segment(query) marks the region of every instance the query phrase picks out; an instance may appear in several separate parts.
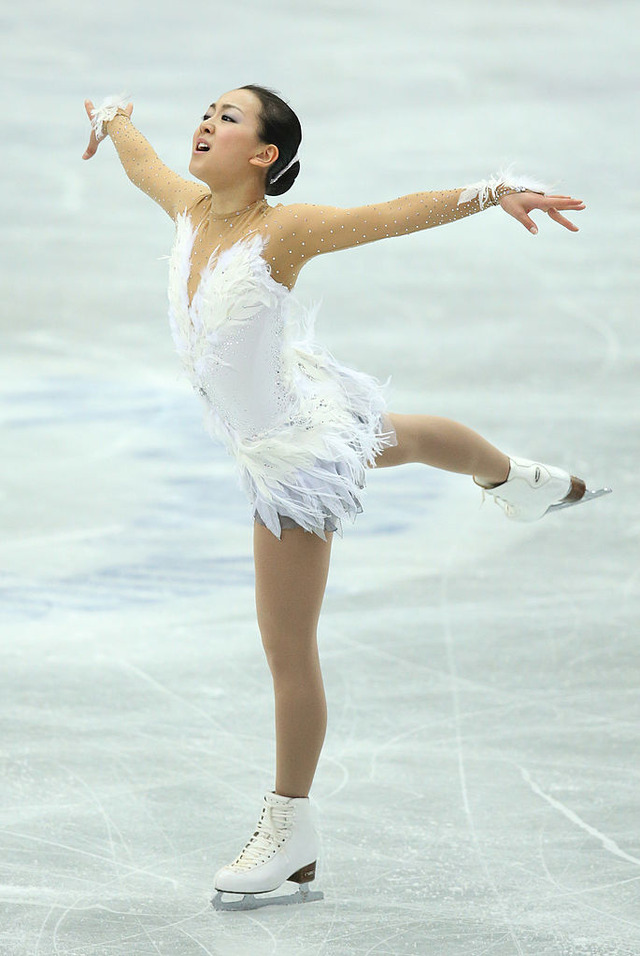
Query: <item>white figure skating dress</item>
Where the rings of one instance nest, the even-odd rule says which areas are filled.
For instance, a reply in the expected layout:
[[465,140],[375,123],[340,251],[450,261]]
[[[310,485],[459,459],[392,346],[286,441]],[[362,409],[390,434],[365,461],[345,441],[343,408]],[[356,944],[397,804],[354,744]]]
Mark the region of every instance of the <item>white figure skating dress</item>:
[[397,442],[385,412],[384,387],[372,377],[342,365],[313,338],[314,310],[303,309],[291,291],[302,266],[316,255],[449,223],[497,204],[503,195],[526,189],[545,192],[543,184],[504,173],[464,188],[410,194],[387,202],[346,209],[305,204],[270,206],[264,198],[224,217],[213,215],[211,191],[204,184],[183,179],[163,164],[123,110],[124,103],[112,98],[96,109],[93,126],[111,137],[129,178],[161,206],[176,222],[176,239],[170,261],[169,295],[171,335],[189,378],[204,404],[205,425],[210,434],[223,442],[235,462],[253,514],[279,538],[286,519],[324,538],[326,530],[342,531],[343,519],[353,520],[360,511],[366,471],[383,448]]
[[365,484],[365,468],[386,445],[397,443],[392,427],[385,429],[383,388],[371,377],[342,366],[313,340],[313,311],[304,310],[287,287],[275,280],[261,254],[265,243],[259,234],[236,243],[232,248],[213,256],[203,272],[191,303],[187,291],[195,231],[187,214],[177,216],[176,242],[171,256],[169,290],[171,330],[176,347],[192,384],[205,403],[205,425],[212,436],[221,440],[237,463],[243,488],[255,515],[279,538],[281,531],[280,517],[287,517],[306,530],[322,535],[328,530],[340,531],[343,518],[353,521],[362,508],[359,495]]

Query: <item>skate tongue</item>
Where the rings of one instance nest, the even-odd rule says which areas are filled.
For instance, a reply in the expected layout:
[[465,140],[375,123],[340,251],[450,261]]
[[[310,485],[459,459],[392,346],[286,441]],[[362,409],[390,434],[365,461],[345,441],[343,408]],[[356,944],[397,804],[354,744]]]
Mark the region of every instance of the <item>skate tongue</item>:
[[[257,828],[252,837],[231,866],[235,869],[249,869],[264,862],[271,857],[286,840],[290,834],[294,815],[294,807],[290,798],[283,797],[277,794],[271,793],[265,795],[265,807]],[[278,798],[275,800],[269,799],[274,797]]]

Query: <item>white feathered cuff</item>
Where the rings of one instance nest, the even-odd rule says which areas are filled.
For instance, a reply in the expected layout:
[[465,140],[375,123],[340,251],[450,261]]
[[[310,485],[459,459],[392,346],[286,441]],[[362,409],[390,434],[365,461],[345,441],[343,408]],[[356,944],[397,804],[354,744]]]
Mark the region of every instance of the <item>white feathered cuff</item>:
[[525,176],[513,176],[510,167],[505,170],[501,170],[494,176],[487,180],[483,180],[463,188],[458,199],[458,205],[478,198],[481,210],[490,205],[498,205],[500,198],[514,192],[530,191],[545,195],[550,191],[551,187],[531,177]]
[[96,140],[100,141],[108,135],[104,129],[104,124],[113,119],[119,110],[124,110],[130,101],[127,93],[118,94],[106,97],[99,106],[91,110],[91,124],[96,136]]

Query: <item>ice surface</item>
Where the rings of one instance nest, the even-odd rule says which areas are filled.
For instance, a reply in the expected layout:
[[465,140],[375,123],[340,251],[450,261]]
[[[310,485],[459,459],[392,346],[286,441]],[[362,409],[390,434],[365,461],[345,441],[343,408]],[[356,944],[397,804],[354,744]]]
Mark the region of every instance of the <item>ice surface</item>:
[[[637,4],[618,2],[365,2],[188,4],[38,4],[31,0],[2,10],[3,189],[2,274],[2,568],[0,954],[31,956],[302,956],[630,956],[640,951],[639,664],[638,333]],[[537,238],[496,208],[452,226],[315,260],[303,272],[297,289],[310,300],[324,296],[317,332],[341,359],[393,382],[393,411],[426,411],[463,420],[512,453],[563,464],[616,494],[530,526],[514,526],[464,478],[411,466],[372,473],[366,512],[335,547],[320,636],[330,713],[329,733],[313,791],[321,823],[320,904],[216,914],[209,904],[214,869],[233,858],[250,834],[273,775],[272,690],[254,619],[250,520],[228,460],[202,431],[199,408],[173,354],[166,319],[165,260],[173,236],[170,220],[126,181],[109,142],[89,164],[81,161],[89,127],[81,101],[129,88],[136,122],[170,165],[185,174],[192,126],[216,95],[248,81],[275,86],[291,99],[304,121],[303,174],[285,200],[357,205],[422,189],[461,186],[489,175],[509,161],[587,202],[576,236],[539,216]]]

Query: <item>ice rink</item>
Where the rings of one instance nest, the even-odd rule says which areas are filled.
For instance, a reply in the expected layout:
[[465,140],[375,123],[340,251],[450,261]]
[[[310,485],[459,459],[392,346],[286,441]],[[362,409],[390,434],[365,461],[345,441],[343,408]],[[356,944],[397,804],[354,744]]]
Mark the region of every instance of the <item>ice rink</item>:
[[[640,194],[637,139],[640,9],[636,2],[366,1],[187,3],[26,3],[2,9],[2,309],[0,377],[2,476],[0,955],[9,956],[636,956],[640,951],[639,543],[638,224]],[[413,465],[371,473],[365,512],[335,543],[319,636],[329,705],[329,731],[312,793],[323,840],[317,881],[324,902],[220,914],[210,907],[213,875],[248,840],[274,776],[272,687],[255,620],[250,514],[225,453],[203,432],[200,408],[174,354],[166,316],[166,259],[174,236],[171,219],[126,180],[110,141],[83,163],[89,128],[82,101],[126,89],[135,103],[133,120],[175,171],[187,174],[192,131],[204,109],[222,92],[252,81],[274,87],[289,100],[303,121],[302,174],[281,201],[356,206],[426,189],[454,188],[485,178],[508,164],[586,202],[575,235],[537,212],[537,237],[497,208],[447,226],[315,259],[303,270],[296,290],[303,301],[322,300],[317,336],[344,362],[391,381],[391,410],[443,415],[469,424],[509,453],[562,465],[615,494],[528,525],[513,524],[466,478]]]

